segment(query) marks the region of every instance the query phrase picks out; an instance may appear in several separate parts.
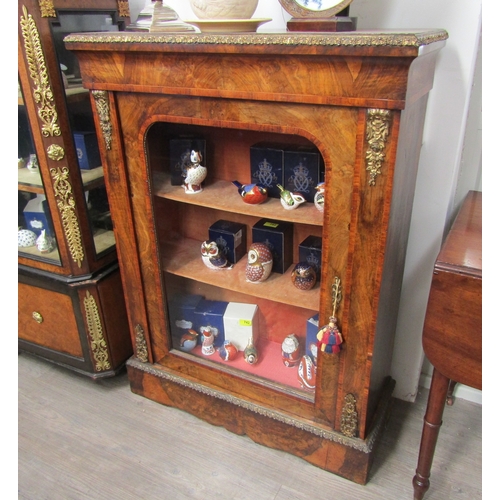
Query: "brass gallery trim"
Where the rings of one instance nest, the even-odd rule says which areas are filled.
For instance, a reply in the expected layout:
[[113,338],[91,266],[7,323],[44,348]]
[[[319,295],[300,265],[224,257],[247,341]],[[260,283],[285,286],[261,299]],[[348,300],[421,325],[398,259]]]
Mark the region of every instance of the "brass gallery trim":
[[41,130],[44,137],[55,136],[61,136],[61,131],[57,122],[58,116],[55,107],[53,103],[54,97],[50,84],[44,55],[38,30],[31,14],[28,14],[26,7],[23,5],[23,16],[20,21],[24,43],[24,47],[30,75],[34,85],[33,94],[35,102],[38,107],[38,116],[42,122],[42,126]]
[[369,173],[369,185],[374,186],[376,183],[376,177],[381,174],[382,165],[385,159],[385,153],[387,141],[389,134],[389,126],[391,115],[390,110],[374,109],[367,110],[367,118],[366,139],[369,146],[365,156],[366,162],[366,169]]
[[144,363],[148,362],[148,348],[145,337],[143,327],[138,323],[135,328],[135,335],[136,355],[139,360]]
[[84,258],[84,253],[82,245],[82,241],[81,232],[76,214],[75,204],[72,187],[69,181],[69,171],[68,167],[50,168],[50,172],[53,179],[53,186],[58,208],[62,218],[62,222],[65,234],[69,247],[70,252],[73,259],[77,264],[79,268]]
[[47,154],[49,158],[55,161],[59,161],[63,159],[65,155],[65,153],[64,148],[56,144],[51,144],[47,149]]
[[390,396],[383,398],[377,413],[373,427],[366,440],[345,436],[339,432],[318,428],[292,416],[273,410],[261,406],[212,388],[207,387],[199,383],[193,382],[175,374],[159,369],[148,363],[143,363],[136,359],[130,358],[127,362],[128,366],[167,380],[187,388],[224,401],[263,416],[310,433],[321,438],[352,448],[365,453],[370,453],[383,426],[384,421],[384,417],[390,401]]
[[111,367],[109,360],[108,348],[102,333],[102,326],[98,308],[94,297],[87,290],[84,300],[84,306],[86,315],[87,325],[91,339],[91,349],[94,357],[96,370],[101,371],[110,369]]
[[353,394],[346,394],[344,401],[344,405],[342,409],[341,422],[340,427],[341,433],[345,435],[345,436],[354,437],[356,436],[358,428],[358,414],[356,410],[356,405],[357,401]]
[[42,17],[57,17],[56,14],[52,0],[39,0],[39,5],[41,16]]
[[65,42],[82,43],[131,43],[180,44],[266,45],[309,46],[369,46],[417,47],[448,39],[448,34],[443,29],[419,34],[409,33],[362,33],[338,34],[334,33],[326,35],[322,34],[243,34],[239,35],[189,34],[160,34],[136,33],[132,34],[124,32],[107,36],[103,34],[76,34],[68,35],[64,40]]
[[92,94],[95,100],[96,107],[99,119],[99,123],[105,140],[107,150],[111,150],[112,140],[112,128],[111,126],[110,115],[109,96],[107,91],[97,90],[93,90]]

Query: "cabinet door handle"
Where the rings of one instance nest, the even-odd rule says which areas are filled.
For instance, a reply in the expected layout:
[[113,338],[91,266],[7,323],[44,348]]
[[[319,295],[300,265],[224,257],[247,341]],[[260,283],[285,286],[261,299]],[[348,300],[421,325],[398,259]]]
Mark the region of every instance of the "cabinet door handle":
[[39,324],[43,322],[43,318],[41,314],[39,312],[35,311],[32,314],[33,319]]

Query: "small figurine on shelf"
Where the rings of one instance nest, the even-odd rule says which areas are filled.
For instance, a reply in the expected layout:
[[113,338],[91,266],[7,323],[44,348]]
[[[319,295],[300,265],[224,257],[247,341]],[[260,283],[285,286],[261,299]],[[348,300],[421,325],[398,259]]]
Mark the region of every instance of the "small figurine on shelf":
[[324,210],[324,206],[325,188],[325,184],[324,182],[320,182],[316,187],[316,192],[314,197],[314,201],[315,207],[321,212],[325,211]]
[[220,356],[222,360],[226,361],[230,361],[236,358],[238,351],[238,350],[234,344],[233,344],[229,341],[225,341],[223,345],[223,346],[220,347],[218,351]]
[[273,265],[273,259],[272,254],[268,246],[263,243],[253,243],[250,247],[248,253],[248,261],[246,267],[246,281],[253,283],[259,283],[265,281],[270,276]]
[[247,346],[244,351],[244,360],[249,364],[253,365],[257,363],[258,361],[258,354],[257,350],[254,345],[252,339],[250,339]]
[[283,340],[282,345],[282,361],[286,367],[292,367],[297,365],[300,360],[299,341],[295,334],[290,334]]
[[37,237],[36,233],[28,229],[24,229],[20,226],[18,229],[18,247],[27,248],[35,245],[36,243]]
[[180,349],[185,352],[189,352],[194,349],[197,344],[198,340],[198,334],[194,329],[189,329],[181,336],[180,343]]
[[296,208],[307,200],[299,193],[294,193],[290,191],[286,190],[279,184],[276,185],[280,191],[280,197],[281,205],[287,210],[292,210]]
[[316,284],[317,278],[316,272],[312,265],[306,262],[298,262],[292,271],[291,276],[292,282],[297,289],[304,290],[309,290],[313,288]]
[[184,189],[187,194],[196,194],[202,192],[202,183],[205,179],[207,175],[207,167],[200,165],[203,159],[201,153],[195,150],[192,150],[190,156],[191,163],[187,166],[186,171],[183,175],[185,177],[184,182]]
[[54,250],[55,247],[54,240],[51,236],[47,235],[45,229],[42,229],[41,232],[36,241],[36,245],[38,250],[42,253],[48,253]]
[[209,356],[215,353],[214,343],[215,339],[214,333],[211,327],[205,326],[200,328],[201,333],[202,337],[202,354]]
[[18,169],[21,169],[26,167],[26,163],[24,159],[25,158],[18,158]]
[[301,359],[299,365],[297,375],[300,383],[303,388],[309,391],[314,391],[316,383],[316,376],[317,370],[316,366],[310,356],[304,355]]
[[29,171],[33,173],[37,173],[39,172],[39,168],[38,159],[36,154],[30,154],[26,166]]
[[234,185],[238,188],[238,192],[245,203],[250,204],[260,204],[264,202],[268,199],[268,189],[258,184],[242,184],[237,181],[232,181],[233,185]]
[[216,270],[227,270],[232,269],[233,266],[223,254],[215,241],[205,240],[201,245],[201,253],[202,259],[204,263],[209,269]]

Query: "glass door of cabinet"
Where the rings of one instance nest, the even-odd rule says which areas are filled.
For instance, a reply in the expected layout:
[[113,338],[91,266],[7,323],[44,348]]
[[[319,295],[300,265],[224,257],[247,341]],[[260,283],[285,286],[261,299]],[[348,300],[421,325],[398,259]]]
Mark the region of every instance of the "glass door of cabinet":
[[38,159],[20,85],[18,89],[18,254],[33,259],[48,262],[52,264],[61,265],[61,261],[51,215],[47,202],[43,182],[38,163]]

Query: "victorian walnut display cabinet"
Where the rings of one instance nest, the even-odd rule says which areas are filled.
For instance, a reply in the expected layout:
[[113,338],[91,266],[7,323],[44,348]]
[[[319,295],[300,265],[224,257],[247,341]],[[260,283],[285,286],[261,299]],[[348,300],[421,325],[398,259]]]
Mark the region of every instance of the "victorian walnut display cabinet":
[[85,0],[80,2],[65,0],[43,1],[21,0],[18,5],[18,313],[18,340],[20,352],[28,352],[96,379],[114,375],[125,366],[125,361],[133,354],[128,325],[113,228],[88,90],[83,89],[76,57],[65,49],[62,38],[70,32],[123,30],[129,22],[128,3],[124,1]]
[[163,404],[173,406],[267,446],[289,452],[327,470],[362,484],[366,482],[375,447],[389,409],[395,382],[389,374],[425,110],[437,56],[448,35],[443,30],[413,32],[317,34],[308,33],[72,34],[65,38],[66,47],[78,57],[84,87],[90,90],[113,220],[135,355],[126,362],[132,391]]

